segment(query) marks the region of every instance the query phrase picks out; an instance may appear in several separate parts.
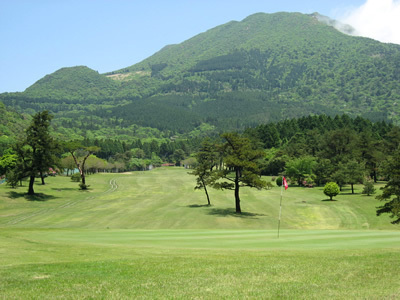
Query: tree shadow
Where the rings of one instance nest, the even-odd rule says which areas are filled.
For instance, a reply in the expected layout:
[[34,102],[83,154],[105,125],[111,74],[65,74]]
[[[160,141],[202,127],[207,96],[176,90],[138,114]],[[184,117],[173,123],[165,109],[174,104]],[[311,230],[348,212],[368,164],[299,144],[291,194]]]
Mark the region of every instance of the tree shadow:
[[186,207],[192,208],[196,208],[207,207],[211,207],[211,205],[206,204],[202,205],[196,204],[191,204],[193,205],[189,205]]
[[322,200],[320,201],[327,202],[335,202],[338,200],[332,199],[334,200],[327,199]]
[[37,193],[33,195],[29,195],[25,193],[21,192],[17,192],[13,191],[7,193],[11,199],[25,198],[28,201],[47,201],[53,199],[57,198],[56,197],[52,195],[48,195],[41,193]]
[[79,189],[77,188],[51,188],[52,190],[57,191],[75,191]]
[[261,214],[246,212],[238,213],[233,209],[232,208],[222,209],[213,208],[207,213],[210,215],[217,215],[227,217],[225,216],[230,216],[242,218],[249,218],[258,219],[258,217],[263,216],[265,216],[265,214]]

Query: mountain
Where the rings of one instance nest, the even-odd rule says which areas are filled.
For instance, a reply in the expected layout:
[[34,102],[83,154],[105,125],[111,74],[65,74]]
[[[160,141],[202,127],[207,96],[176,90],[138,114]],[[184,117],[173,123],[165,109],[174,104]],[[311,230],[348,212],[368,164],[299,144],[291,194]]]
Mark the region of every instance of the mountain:
[[41,79],[31,86],[26,89],[24,94],[29,97],[36,98],[45,98],[57,100],[90,99],[104,99],[111,98],[113,94],[117,91],[119,84],[112,80],[85,66],[77,66],[79,67],[67,68],[63,68]]
[[[257,13],[239,22],[233,21],[211,29],[179,44],[167,46],[138,64],[104,74],[82,67],[65,68],[43,78],[22,93],[0,94],[0,101],[26,112],[49,109],[56,115],[55,122],[62,128],[70,128],[75,134],[132,138],[139,127],[150,127],[165,132],[165,136],[193,132],[196,128],[222,130],[240,129],[262,123],[313,114],[348,114],[352,116],[360,115],[373,120],[391,120],[397,123],[400,121],[398,102],[400,98],[400,45],[385,44],[369,39],[347,35],[336,29],[337,23],[318,14],[282,13],[271,14]],[[342,26],[348,33],[352,30]]]
[[29,121],[29,117],[19,114],[9,107],[7,107],[2,103],[0,101],[0,117],[1,115],[0,122],[0,157],[6,149],[11,145],[16,142],[16,138],[20,136],[24,131],[24,130],[28,125]]

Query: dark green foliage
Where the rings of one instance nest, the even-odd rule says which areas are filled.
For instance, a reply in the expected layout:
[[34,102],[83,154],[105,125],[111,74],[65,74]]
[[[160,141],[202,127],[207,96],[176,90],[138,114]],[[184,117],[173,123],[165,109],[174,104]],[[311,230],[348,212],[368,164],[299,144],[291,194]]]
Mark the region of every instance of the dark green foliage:
[[199,150],[195,155],[196,161],[196,165],[193,171],[188,174],[196,175],[196,184],[195,189],[203,189],[206,195],[208,205],[211,205],[209,194],[206,186],[212,185],[214,180],[213,175],[213,169],[217,166],[218,162],[217,157],[218,159],[218,154],[216,151],[216,145],[210,139],[205,139],[202,144]]
[[328,182],[325,186],[323,190],[324,194],[330,197],[331,202],[332,201],[334,196],[338,195],[340,191],[339,188],[339,186],[334,182]]
[[43,111],[34,115],[30,125],[26,130],[26,138],[14,146],[14,150],[17,156],[17,163],[13,172],[13,180],[20,180],[25,177],[29,177],[28,195],[34,195],[34,186],[35,177],[40,174],[42,180],[42,184],[44,184],[44,173],[48,171],[50,167],[54,168],[58,161],[57,153],[61,152],[59,146],[55,139],[50,134],[50,124],[52,117],[47,111]]
[[[240,199],[239,190],[241,186],[254,187],[258,189],[266,188],[266,182],[261,179],[259,167],[260,160],[263,156],[263,151],[256,149],[249,139],[236,133],[225,133],[221,135],[224,141],[218,148],[223,158],[224,168],[214,172],[214,182],[213,186],[218,189],[225,189],[234,190],[236,213],[241,213]],[[222,179],[222,181],[217,180]]]
[[390,217],[396,219],[391,223],[396,224],[400,224],[400,149],[397,149],[393,154],[387,161],[385,168],[385,172],[389,177],[388,181],[383,189],[382,194],[377,196],[376,198],[381,201],[385,201],[384,205],[378,207],[377,212],[378,216],[384,213],[390,214]]
[[365,176],[365,172],[366,172],[365,168],[365,164],[360,162],[353,159],[349,161],[343,166],[345,170],[346,176],[346,183],[351,184],[352,194],[354,194],[354,184],[362,183]]
[[87,190],[88,189],[90,185],[87,185],[83,183],[80,183],[79,186],[81,190]]
[[297,181],[298,185],[303,185],[303,182],[311,176],[314,167],[317,163],[315,158],[311,156],[304,156],[302,157],[296,158],[289,161],[286,164],[285,174],[294,181]]

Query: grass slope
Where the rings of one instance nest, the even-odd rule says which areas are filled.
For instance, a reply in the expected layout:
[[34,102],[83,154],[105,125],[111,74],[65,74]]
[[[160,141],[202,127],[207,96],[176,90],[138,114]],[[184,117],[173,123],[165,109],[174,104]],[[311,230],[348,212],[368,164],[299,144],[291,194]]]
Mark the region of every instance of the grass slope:
[[45,186],[35,185],[39,195],[30,201],[24,196],[27,186],[16,190],[0,185],[0,299],[52,298],[79,299],[90,298],[125,299],[129,298],[150,299],[183,298],[212,299],[218,298],[325,299],[394,299],[400,297],[399,279],[400,231],[385,217],[376,217],[374,211],[378,204],[374,197],[344,194],[338,196],[337,201],[327,202],[320,188],[308,189],[291,187],[284,193],[282,231],[278,240],[276,230],[280,188],[262,191],[242,189],[243,217],[233,213],[233,196],[231,192],[211,191],[213,206],[206,207],[203,193],[193,190],[194,177],[187,175],[186,169],[172,168],[129,174],[99,174],[87,178],[92,190],[79,192],[76,184],[63,177],[48,178]]

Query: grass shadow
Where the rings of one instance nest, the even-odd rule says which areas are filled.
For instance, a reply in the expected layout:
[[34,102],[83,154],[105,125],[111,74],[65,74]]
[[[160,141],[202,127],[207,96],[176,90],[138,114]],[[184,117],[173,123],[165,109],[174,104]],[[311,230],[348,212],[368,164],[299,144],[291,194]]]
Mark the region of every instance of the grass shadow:
[[232,216],[242,218],[248,218],[259,219],[256,217],[265,216],[265,214],[261,214],[246,212],[238,213],[233,209],[232,208],[222,209],[212,208],[208,213],[209,215],[213,215],[224,216],[224,217],[228,216]]
[[11,199],[25,198],[28,201],[47,201],[53,199],[57,198],[56,197],[52,195],[48,195],[41,193],[37,193],[33,195],[29,195],[25,193],[21,192],[17,192],[13,191],[7,193]]

